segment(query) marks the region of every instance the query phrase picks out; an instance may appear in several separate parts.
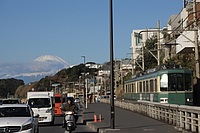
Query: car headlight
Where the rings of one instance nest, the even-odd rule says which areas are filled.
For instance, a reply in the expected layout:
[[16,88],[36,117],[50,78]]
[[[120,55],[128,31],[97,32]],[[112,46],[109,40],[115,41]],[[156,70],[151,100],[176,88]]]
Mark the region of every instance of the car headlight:
[[22,126],[22,130],[27,130],[32,128],[33,126],[33,124],[31,122],[30,124],[24,125]]

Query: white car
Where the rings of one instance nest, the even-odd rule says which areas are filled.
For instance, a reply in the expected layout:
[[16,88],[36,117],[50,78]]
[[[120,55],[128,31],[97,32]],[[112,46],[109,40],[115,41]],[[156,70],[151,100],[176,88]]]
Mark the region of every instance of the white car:
[[37,114],[34,115],[33,112],[29,106],[30,105],[22,104],[7,104],[3,105],[0,105],[0,132],[3,133],[23,133],[37,133],[39,132],[38,123],[38,119],[39,115]]

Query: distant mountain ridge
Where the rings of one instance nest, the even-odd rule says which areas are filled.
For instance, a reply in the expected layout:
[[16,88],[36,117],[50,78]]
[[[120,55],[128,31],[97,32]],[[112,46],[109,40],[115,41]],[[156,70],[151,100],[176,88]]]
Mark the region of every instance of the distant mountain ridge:
[[53,75],[62,69],[70,67],[69,63],[66,62],[66,61],[59,57],[54,55],[44,55],[35,59],[29,63],[10,63],[0,64],[0,79],[4,79],[11,78],[21,79],[26,83],[33,82],[37,81],[46,76],[51,76]]

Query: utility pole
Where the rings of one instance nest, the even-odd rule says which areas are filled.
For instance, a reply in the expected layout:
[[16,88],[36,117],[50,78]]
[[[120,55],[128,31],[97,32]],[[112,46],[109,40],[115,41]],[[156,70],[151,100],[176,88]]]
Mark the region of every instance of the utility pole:
[[85,79],[85,82],[84,80],[86,87],[85,86],[86,90],[84,91],[86,91],[85,96],[86,98],[85,101],[86,99],[85,104],[85,108],[87,109],[88,108],[87,97],[88,85],[88,79]]
[[196,78],[199,79],[200,79],[200,75],[199,64],[199,51],[198,36],[198,24],[197,15],[197,11],[196,0],[193,0],[193,10],[194,24],[195,31],[194,32],[194,36],[195,50],[195,54],[196,68]]
[[93,76],[93,101],[95,104],[95,76]]
[[87,107],[87,100],[86,93],[87,93],[85,85],[86,85],[85,82],[86,78],[85,77],[85,66],[86,68],[85,60],[85,56],[81,56],[84,60],[83,59],[84,67],[84,74],[83,77],[84,81],[83,85],[84,83],[83,93],[83,97],[85,106]]
[[144,47],[145,47],[143,42],[141,42],[142,44],[142,70],[144,71],[145,70],[145,66],[144,59],[145,58],[144,53]]
[[160,21],[158,21],[158,26],[157,39],[157,57],[158,61],[157,59],[157,64],[159,67],[160,63],[160,49],[161,51],[160,44]]
[[111,114],[110,121],[110,125],[113,130],[115,127],[115,116],[114,101],[114,74],[113,59],[113,17],[112,0],[110,0],[110,90],[111,94],[110,103],[110,110],[111,108],[110,112]]
[[196,0],[193,0],[193,13],[194,29],[194,41],[195,49],[195,53],[196,69],[195,67],[196,71],[196,85],[194,82],[194,104],[200,105],[199,96],[200,98],[200,86],[199,88],[200,82],[200,75],[199,71],[200,73],[199,66],[200,68],[199,63],[199,51],[198,36],[198,26],[197,11]]

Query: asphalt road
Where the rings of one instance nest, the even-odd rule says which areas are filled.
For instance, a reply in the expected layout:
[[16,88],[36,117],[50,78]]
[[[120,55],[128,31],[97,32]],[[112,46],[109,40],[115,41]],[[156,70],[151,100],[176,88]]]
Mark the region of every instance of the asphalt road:
[[[153,119],[133,112],[115,107],[115,128],[114,130],[110,129],[110,105],[102,103],[91,103],[93,104],[88,104],[88,108],[87,109],[83,109],[82,114],[80,111],[80,116],[78,121],[76,130],[72,133],[95,133],[99,132],[114,133],[163,133],[176,133],[180,132],[178,131],[171,125]],[[56,117],[54,126],[46,125],[40,125],[39,128],[39,132],[42,133],[64,133],[65,129],[61,127],[62,123],[63,117]],[[94,114],[98,115],[101,114],[102,116],[102,122],[94,122]]]
[[[84,119],[89,127],[95,131],[110,133],[178,133],[179,131],[175,129],[175,127],[166,123],[147,117],[137,113],[126,110],[119,108],[115,107],[115,129],[111,129],[110,126],[110,106],[109,104],[99,103],[91,103],[93,104],[89,104],[87,109],[84,109],[83,115]],[[98,116],[100,113],[102,116],[102,122],[94,122],[94,114],[96,114]]]
[[[65,131],[65,129],[61,127],[62,123],[63,117],[56,117],[55,120],[55,124],[53,126],[47,125],[40,125],[39,128],[39,133],[64,133]],[[81,117],[83,116],[80,116],[78,121],[77,123],[77,127],[75,131],[72,132],[75,133],[97,133],[95,132],[83,123],[82,119]]]

